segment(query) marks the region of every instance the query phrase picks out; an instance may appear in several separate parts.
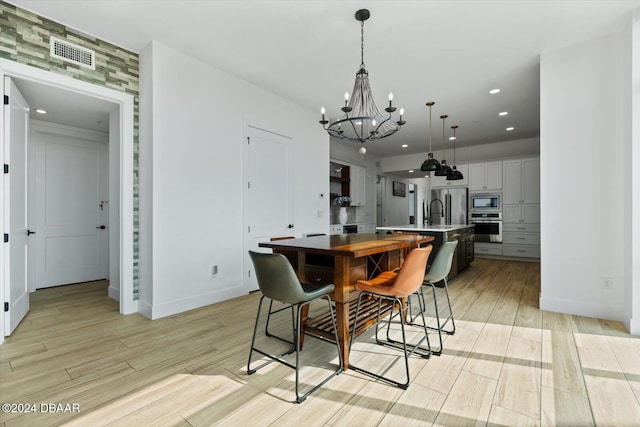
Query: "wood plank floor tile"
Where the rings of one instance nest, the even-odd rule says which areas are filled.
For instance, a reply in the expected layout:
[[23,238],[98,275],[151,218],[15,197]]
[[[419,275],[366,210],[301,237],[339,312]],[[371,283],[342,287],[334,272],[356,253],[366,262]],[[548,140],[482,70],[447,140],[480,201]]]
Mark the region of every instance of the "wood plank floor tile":
[[586,392],[582,370],[578,353],[572,333],[559,331],[543,330],[542,355],[542,362],[543,366],[542,377],[542,385],[548,387],[568,392],[580,396],[586,396]]
[[518,427],[535,427],[540,426],[539,419],[535,419],[527,416],[493,404],[487,426],[490,427],[501,427],[505,426]]
[[627,426],[632,427],[640,424],[640,404],[629,384],[625,379],[617,379],[599,376],[585,375],[585,380],[591,408],[596,425]]
[[[248,425],[306,425],[334,427],[345,425],[550,425],[554,426],[613,425],[636,425],[640,402],[640,338],[629,336],[620,322],[539,311],[540,264],[479,258],[448,284],[457,328],[455,335],[444,335],[444,354],[427,359],[410,357],[412,383],[406,391],[350,370],[334,378],[300,405],[294,403],[295,371],[275,363],[249,376],[245,370],[259,297],[259,292],[153,321],[136,314],[121,317],[117,303],[108,297],[106,281],[39,290],[31,295],[31,312],[0,348],[0,399],[9,402],[46,402],[79,403],[81,414],[24,414],[0,413],[0,427],[32,425],[169,425],[173,426]],[[307,339],[303,353],[302,385],[307,387],[337,363],[334,346]],[[393,361],[403,360],[398,352],[369,343],[363,362],[379,369],[383,352]],[[288,319],[271,320],[288,328]],[[322,307],[312,306],[311,315]]]
[[550,427],[561,426],[593,426],[594,422],[587,396],[580,396],[561,390],[543,386],[541,394],[541,425]]
[[447,397],[433,425],[436,426],[450,426],[454,425],[475,426],[485,426],[491,410],[491,405],[497,384],[497,381],[489,378],[464,371],[462,371]]

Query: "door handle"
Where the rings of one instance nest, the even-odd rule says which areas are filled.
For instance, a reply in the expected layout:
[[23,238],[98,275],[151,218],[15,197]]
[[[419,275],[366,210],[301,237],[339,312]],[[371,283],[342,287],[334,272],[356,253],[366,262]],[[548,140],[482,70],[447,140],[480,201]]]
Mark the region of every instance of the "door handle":
[[293,224],[290,224],[286,227],[290,229],[294,228],[294,225]]
[[96,229],[104,229],[107,227],[104,225],[100,225],[102,226],[97,226]]
[[28,229],[27,232],[27,234],[28,236],[32,234],[36,234],[36,232],[34,231],[32,231]]

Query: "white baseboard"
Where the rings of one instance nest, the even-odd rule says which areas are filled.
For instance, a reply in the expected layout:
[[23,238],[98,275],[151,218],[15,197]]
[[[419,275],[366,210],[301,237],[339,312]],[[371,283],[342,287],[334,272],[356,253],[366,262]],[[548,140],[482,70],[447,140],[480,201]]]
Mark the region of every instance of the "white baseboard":
[[640,336],[640,321],[636,319],[631,319],[629,323],[629,331],[631,335]]
[[167,303],[150,305],[140,302],[139,306],[141,314],[153,320],[184,312],[216,303],[220,302],[246,294],[246,290],[242,287],[239,287],[231,289],[199,295],[179,300],[175,300]]
[[116,288],[109,286],[108,289],[108,296],[112,299],[117,300],[115,301],[120,301],[120,290]]
[[608,305],[583,302],[574,300],[570,300],[555,298],[545,298],[541,296],[539,302],[541,311],[542,310],[594,318],[625,322],[624,320],[616,307]]

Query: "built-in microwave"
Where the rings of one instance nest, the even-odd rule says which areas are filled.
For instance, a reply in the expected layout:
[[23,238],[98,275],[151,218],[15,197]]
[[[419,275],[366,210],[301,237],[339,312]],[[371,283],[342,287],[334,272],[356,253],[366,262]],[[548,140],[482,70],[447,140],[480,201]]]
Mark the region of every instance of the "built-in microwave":
[[500,194],[470,194],[470,212],[502,212],[501,196]]

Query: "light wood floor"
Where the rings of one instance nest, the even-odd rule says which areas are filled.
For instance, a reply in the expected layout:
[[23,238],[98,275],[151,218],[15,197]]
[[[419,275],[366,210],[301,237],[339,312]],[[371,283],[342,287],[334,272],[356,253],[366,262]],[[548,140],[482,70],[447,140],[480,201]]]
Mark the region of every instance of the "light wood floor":
[[[119,316],[117,303],[109,299],[104,281],[41,290],[31,296],[31,311],[12,336],[0,348],[0,403],[37,404],[37,413],[0,413],[0,425],[156,426],[257,425],[352,426],[465,425],[640,426],[640,340],[629,335],[620,323],[540,311],[538,307],[540,264],[478,259],[450,284],[457,326],[457,334],[446,337],[443,356],[427,359],[411,358],[412,383],[406,392],[351,371],[338,375],[300,405],[293,403],[293,371],[275,363],[251,376],[246,375],[246,360],[259,294],[254,294],[151,322],[140,315]],[[42,413],[40,403],[78,404],[80,413]],[[318,361],[331,352],[308,338],[304,349]],[[377,359],[370,355],[368,364]]]

